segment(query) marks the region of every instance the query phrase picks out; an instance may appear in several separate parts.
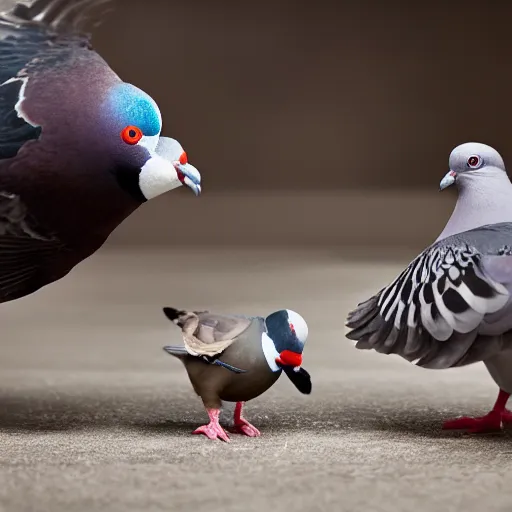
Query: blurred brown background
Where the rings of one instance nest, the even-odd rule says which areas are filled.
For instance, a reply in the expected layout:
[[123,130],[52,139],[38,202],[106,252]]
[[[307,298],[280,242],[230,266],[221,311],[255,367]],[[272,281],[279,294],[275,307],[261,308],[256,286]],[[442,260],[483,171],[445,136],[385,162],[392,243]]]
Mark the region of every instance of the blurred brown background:
[[[471,139],[496,146],[512,169],[510,121],[512,2],[441,2],[241,0],[118,0],[118,8],[95,33],[95,46],[120,75],[153,95],[163,110],[165,135],[179,139],[203,175],[204,193],[199,199],[183,187],[146,204],[121,226],[102,250],[76,267],[66,278],[0,309],[2,331],[0,373],[0,511],[33,512],[192,512],[331,511],[358,512],[509,511],[512,500],[510,435],[461,438],[441,430],[442,420],[459,415],[483,415],[492,406],[497,390],[482,364],[441,372],[420,369],[399,358],[357,350],[345,339],[343,323],[349,310],[391,281],[414,255],[436,237],[453,208],[456,190],[437,192],[452,148]],[[310,329],[304,364],[314,379],[312,396],[301,396],[284,377],[268,392],[247,405],[247,418],[263,431],[260,440],[233,436],[230,446],[189,434],[207,418],[200,400],[196,398],[180,362],[163,353],[161,346],[181,343],[180,333],[160,313],[163,305],[261,316],[285,307],[302,313]]]
[[512,159],[510,102],[512,73],[510,31],[512,5],[507,2],[420,2],[344,1],[250,0],[243,2],[224,0],[155,0],[146,2],[122,0],[122,9],[108,18],[94,40],[99,51],[125,80],[135,83],[153,95],[163,110],[165,134],[181,139],[196,164],[205,171],[205,188],[210,191],[250,189],[276,190],[326,190],[360,187],[386,188],[435,187],[445,168],[450,149],[461,142],[475,140],[495,145],[508,160]]
[[[446,171],[449,153],[457,144],[472,140],[494,145],[509,163],[512,158],[510,139],[511,46],[509,33],[512,5],[505,2],[441,2],[319,1],[265,0],[239,2],[226,0],[158,0],[148,1],[124,0],[121,7],[96,31],[95,47],[121,76],[152,94],[164,113],[164,134],[181,140],[192,162],[203,172],[204,196],[195,203],[184,189],[148,205],[114,236],[115,242],[146,243],[176,242],[176,231],[170,232],[169,216],[177,215],[190,223],[190,230],[180,229],[183,243],[198,243],[197,228],[202,227],[201,243],[310,243],[362,243],[402,219],[404,234],[391,234],[398,242],[418,235],[416,222],[421,221],[430,238],[438,231],[452,207],[453,193],[437,194],[437,184]],[[426,193],[432,214],[401,213],[416,203],[411,194]],[[391,194],[385,204],[372,208],[374,197],[366,192],[384,197],[385,190]],[[276,203],[264,207],[261,200],[272,195]],[[295,201],[289,194],[300,192]],[[332,194],[324,201],[323,192]]]

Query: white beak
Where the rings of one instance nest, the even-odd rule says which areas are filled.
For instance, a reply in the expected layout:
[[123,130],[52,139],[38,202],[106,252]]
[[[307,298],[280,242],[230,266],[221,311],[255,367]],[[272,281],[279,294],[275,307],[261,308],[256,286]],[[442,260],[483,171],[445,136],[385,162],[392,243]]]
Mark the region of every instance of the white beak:
[[441,191],[455,183],[457,175],[455,171],[449,171],[440,182],[440,191]]

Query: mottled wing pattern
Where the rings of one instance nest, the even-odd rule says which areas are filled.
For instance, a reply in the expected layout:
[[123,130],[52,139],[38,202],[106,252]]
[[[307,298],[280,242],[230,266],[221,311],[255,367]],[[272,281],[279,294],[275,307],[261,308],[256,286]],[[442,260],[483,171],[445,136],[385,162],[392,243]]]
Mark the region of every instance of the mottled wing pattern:
[[65,250],[64,245],[56,238],[50,234],[42,231],[35,221],[31,218],[22,202],[17,196],[4,193],[0,193],[0,302],[4,302],[22,297],[34,292],[52,280],[43,270],[49,258],[54,257],[56,253]]
[[[380,353],[397,354],[421,366],[431,368],[444,368],[469,364],[484,357],[501,343],[501,336],[479,336],[481,325],[507,304],[510,298],[509,290],[502,282],[492,277],[486,267],[487,257],[470,244],[459,243],[450,245],[438,243],[422,253],[389,285],[349,314],[346,326],[353,329],[346,337],[357,342],[356,347],[363,349],[374,349]],[[508,267],[512,260],[512,256],[497,256]]]

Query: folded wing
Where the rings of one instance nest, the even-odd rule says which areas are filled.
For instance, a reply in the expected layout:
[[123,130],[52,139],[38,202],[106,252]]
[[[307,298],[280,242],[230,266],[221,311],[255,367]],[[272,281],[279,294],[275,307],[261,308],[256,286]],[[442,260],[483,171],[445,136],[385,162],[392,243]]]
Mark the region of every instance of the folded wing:
[[469,364],[486,358],[500,350],[506,341],[502,335],[512,328],[510,305],[512,274],[512,257],[498,247],[490,247],[480,250],[459,236],[434,245],[421,254],[389,285],[349,314],[346,325],[353,330],[346,337],[357,342],[356,348],[373,349],[382,353],[399,355],[421,366],[431,368],[444,368]]

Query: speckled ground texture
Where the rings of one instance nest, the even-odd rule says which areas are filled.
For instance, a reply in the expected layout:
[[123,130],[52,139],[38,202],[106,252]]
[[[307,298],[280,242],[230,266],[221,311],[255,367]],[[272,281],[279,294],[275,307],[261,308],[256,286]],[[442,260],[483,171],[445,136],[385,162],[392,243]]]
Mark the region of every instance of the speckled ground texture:
[[[80,266],[66,279],[30,297],[0,307],[2,330],[0,369],[0,510],[27,512],[120,511],[295,511],[422,512],[426,511],[509,512],[512,507],[512,438],[508,433],[476,437],[440,431],[442,419],[463,413],[484,414],[492,404],[497,390],[482,366],[438,372],[418,369],[397,358],[356,350],[344,337],[343,319],[351,306],[386,284],[407,261],[408,257],[385,258],[381,264],[344,255],[337,252],[201,250],[104,251]],[[164,344],[180,342],[179,335],[160,312],[163,305],[262,315],[286,307],[297,310],[309,321],[310,333],[304,364],[313,377],[313,394],[302,397],[283,376],[269,392],[248,404],[246,416],[262,431],[262,438],[251,439],[233,435],[230,445],[189,434],[207,419],[199,399],[194,394],[181,364],[160,350]]]

